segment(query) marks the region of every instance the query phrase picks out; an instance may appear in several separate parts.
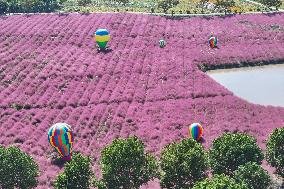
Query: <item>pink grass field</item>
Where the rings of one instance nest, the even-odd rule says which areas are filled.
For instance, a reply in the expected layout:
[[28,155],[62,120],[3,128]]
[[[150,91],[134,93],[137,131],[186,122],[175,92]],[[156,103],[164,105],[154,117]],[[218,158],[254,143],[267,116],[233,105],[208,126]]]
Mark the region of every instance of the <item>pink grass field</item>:
[[[152,152],[158,157],[161,150],[168,143],[188,137],[188,126],[193,122],[200,122],[204,128],[204,147],[209,148],[213,140],[226,131],[247,133],[256,137],[259,145],[265,150],[265,141],[272,130],[284,126],[284,108],[252,104],[235,96],[228,90],[199,69],[200,65],[218,66],[223,65],[241,65],[246,62],[284,61],[284,14],[264,15],[239,15],[224,17],[172,19],[161,17],[133,14],[94,14],[84,15],[80,14],[58,15],[49,14],[28,16],[22,15],[0,17],[0,145],[15,145],[34,157],[40,166],[39,189],[52,188],[51,183],[63,169],[51,164],[50,155],[53,151],[47,140],[47,132],[52,123],[65,122],[71,125],[75,134],[74,150],[92,156],[95,173],[100,176],[98,162],[101,149],[115,138],[136,135],[144,141],[148,152]],[[99,28],[107,28],[112,36],[109,45],[113,51],[105,54],[97,52],[91,35]],[[206,43],[211,30],[218,36],[219,49],[210,49]],[[159,39],[165,39],[168,45],[163,49],[159,47]],[[147,188],[157,189],[159,185],[155,182]],[[15,106],[25,106],[20,110],[16,110]]]

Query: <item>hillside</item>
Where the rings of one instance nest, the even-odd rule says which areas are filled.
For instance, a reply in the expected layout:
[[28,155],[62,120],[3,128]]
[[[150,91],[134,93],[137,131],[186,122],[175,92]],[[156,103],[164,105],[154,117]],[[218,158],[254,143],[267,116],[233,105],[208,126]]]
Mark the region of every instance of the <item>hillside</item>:
[[[97,162],[100,149],[117,137],[124,137],[137,134],[145,143],[148,150],[158,155],[163,146],[171,142],[188,136],[187,125],[193,122],[201,122],[204,127],[204,146],[209,148],[213,139],[225,131],[239,131],[254,135],[262,148],[265,140],[272,129],[284,126],[284,108],[278,107],[254,105],[238,98],[199,69],[203,64],[215,69],[221,65],[242,65],[246,62],[284,62],[284,14],[266,15],[240,15],[228,17],[173,19],[135,14],[94,14],[84,15],[78,14],[60,15],[46,14],[48,15],[18,16],[0,17],[0,144],[6,145],[15,144],[35,158],[41,167],[40,188],[50,188],[50,183],[62,169],[52,164],[49,159],[52,149],[47,142],[47,132],[49,127],[56,122],[65,122],[71,125],[75,134],[75,143],[74,150],[93,157]],[[106,54],[97,52],[91,35],[98,28],[107,28],[111,35],[110,47],[112,51]],[[207,38],[212,30],[219,38],[219,49],[210,49],[207,45]],[[159,48],[158,41],[162,38],[168,42],[164,49]]]

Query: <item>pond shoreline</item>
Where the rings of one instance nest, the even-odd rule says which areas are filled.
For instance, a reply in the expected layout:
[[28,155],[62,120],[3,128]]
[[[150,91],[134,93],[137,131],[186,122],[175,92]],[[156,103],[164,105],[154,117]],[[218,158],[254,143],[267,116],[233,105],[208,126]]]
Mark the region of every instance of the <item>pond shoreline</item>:
[[242,68],[243,67],[253,67],[260,66],[271,65],[284,64],[284,58],[282,59],[267,60],[257,61],[243,61],[239,63],[225,64],[214,65],[204,64],[199,64],[198,67],[201,71],[206,72],[211,70],[224,69]]

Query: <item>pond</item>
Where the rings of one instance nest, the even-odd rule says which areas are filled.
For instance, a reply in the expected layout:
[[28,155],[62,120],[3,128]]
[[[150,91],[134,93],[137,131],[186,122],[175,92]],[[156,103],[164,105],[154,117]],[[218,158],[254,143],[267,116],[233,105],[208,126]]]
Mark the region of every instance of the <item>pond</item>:
[[208,75],[221,84],[234,93],[235,95],[255,104],[266,105],[279,106],[284,107],[284,64],[280,64],[276,65],[260,66],[240,68],[226,69],[212,70],[207,72]]

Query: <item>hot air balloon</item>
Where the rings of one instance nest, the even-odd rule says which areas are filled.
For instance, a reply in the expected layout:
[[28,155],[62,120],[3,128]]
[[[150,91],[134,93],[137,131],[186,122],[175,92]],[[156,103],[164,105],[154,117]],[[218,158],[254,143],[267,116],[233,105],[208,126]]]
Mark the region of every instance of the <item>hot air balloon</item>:
[[166,43],[166,41],[162,39],[159,41],[159,44],[161,48],[165,47]]
[[100,50],[105,50],[106,48],[106,46],[109,40],[110,40],[110,36],[109,32],[105,29],[99,29],[95,32],[94,37],[94,39],[97,43]]
[[213,48],[217,47],[217,41],[218,43],[217,37],[216,37],[212,35],[211,36],[208,41],[209,46],[212,48]]
[[74,140],[73,133],[70,126],[68,124],[64,123],[57,123],[50,127],[50,128],[48,132],[48,140],[51,146],[55,148],[55,149],[59,154],[61,156],[62,160],[67,161],[71,160],[72,154],[72,148]]
[[201,125],[202,124],[196,123],[194,123],[190,125],[189,129],[189,133],[190,137],[197,141],[199,141],[201,138],[203,134],[203,129]]

